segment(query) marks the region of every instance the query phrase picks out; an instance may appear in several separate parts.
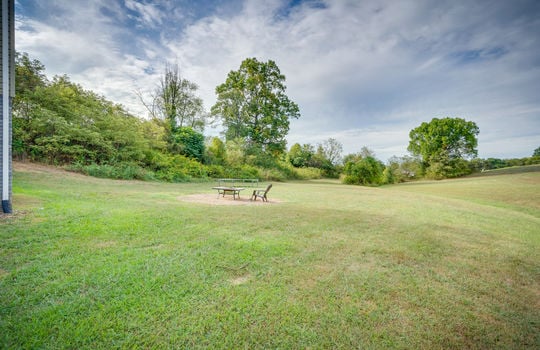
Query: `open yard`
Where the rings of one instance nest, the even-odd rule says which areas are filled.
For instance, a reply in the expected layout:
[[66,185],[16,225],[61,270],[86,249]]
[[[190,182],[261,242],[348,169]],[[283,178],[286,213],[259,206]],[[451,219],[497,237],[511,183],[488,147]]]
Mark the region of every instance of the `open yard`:
[[98,349],[125,348],[255,348],[305,349],[393,348],[414,349],[540,349],[540,171],[432,182],[420,182],[376,188],[348,186],[332,181],[276,183],[268,195],[270,203],[248,203],[249,191],[242,192],[242,205],[221,205],[232,198],[217,199],[211,183],[174,184],[96,179],[44,167],[16,164],[13,185],[15,215],[0,217],[0,348],[75,348]]

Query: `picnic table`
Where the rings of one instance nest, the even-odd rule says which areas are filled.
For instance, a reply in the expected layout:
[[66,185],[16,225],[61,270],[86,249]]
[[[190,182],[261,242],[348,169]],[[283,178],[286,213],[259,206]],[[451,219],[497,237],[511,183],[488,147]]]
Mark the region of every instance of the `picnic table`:
[[217,186],[211,188],[218,191],[218,199],[221,194],[223,198],[226,194],[231,195],[233,195],[233,199],[236,200],[237,195],[239,199],[240,197],[240,191],[244,190],[245,189],[241,187],[223,186]]

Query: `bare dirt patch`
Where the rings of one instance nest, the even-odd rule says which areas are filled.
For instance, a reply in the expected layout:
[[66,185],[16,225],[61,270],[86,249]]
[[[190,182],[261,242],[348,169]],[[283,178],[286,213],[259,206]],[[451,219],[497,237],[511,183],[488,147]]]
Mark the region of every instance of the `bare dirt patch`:
[[28,212],[24,210],[16,210],[12,212],[14,213],[8,213],[10,214],[4,213],[0,213],[0,222],[6,222],[12,220],[13,220],[24,217],[28,214]]
[[56,176],[66,176],[84,178],[86,179],[91,178],[83,174],[67,170],[63,168],[54,166],[37,163],[18,161],[13,161],[13,169],[19,172],[39,174],[53,174]]
[[250,279],[250,275],[243,275],[245,276],[241,276],[234,278],[230,279],[229,282],[233,285],[239,285],[247,283]]
[[13,161],[13,166],[14,170],[23,172],[38,173],[68,173],[67,171],[61,168],[56,167],[42,164],[27,162]]
[[248,196],[244,196],[240,198],[233,199],[233,196],[219,196],[219,198],[216,194],[206,193],[204,194],[196,194],[188,195],[177,197],[177,199],[184,202],[197,203],[211,205],[271,205],[281,203],[281,201],[277,199],[272,199],[267,202],[264,202],[260,200],[252,201]]

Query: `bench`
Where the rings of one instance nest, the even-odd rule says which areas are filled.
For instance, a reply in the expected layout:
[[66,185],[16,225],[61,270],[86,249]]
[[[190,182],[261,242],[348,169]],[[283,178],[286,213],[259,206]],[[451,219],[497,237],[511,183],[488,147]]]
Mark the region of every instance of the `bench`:
[[218,185],[218,186],[229,187],[258,187],[259,181],[259,179],[244,179],[224,178],[220,178],[222,179],[217,179]]
[[263,202],[268,202],[267,195],[267,194],[270,190],[272,188],[272,184],[270,184],[264,189],[254,190],[252,195],[251,200],[257,200],[257,198],[261,198]]

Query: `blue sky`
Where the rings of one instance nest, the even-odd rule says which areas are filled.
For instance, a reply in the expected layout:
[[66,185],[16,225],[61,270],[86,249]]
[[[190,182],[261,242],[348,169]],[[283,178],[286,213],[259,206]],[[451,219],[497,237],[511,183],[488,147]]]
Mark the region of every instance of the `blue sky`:
[[[138,1],[134,0],[16,0],[16,49],[44,63],[47,75],[66,74],[75,82],[127,107],[130,112],[145,118],[146,112],[135,92],[148,96],[156,87],[166,62],[178,62],[183,76],[197,84],[207,110],[215,103],[215,87],[225,81],[228,71],[238,69],[242,60],[248,57],[275,61],[287,79],[287,95],[300,106],[301,118],[291,122],[291,129],[287,138],[289,147],[296,142],[316,144],[333,137],[344,145],[344,154],[358,152],[364,145],[373,150],[380,159],[405,155],[411,129],[435,117],[459,117],[476,122],[480,129],[478,156],[504,158],[529,156],[540,144],[540,2],[536,0],[449,1],[275,0]],[[221,129],[206,127],[205,135],[218,135]]]

